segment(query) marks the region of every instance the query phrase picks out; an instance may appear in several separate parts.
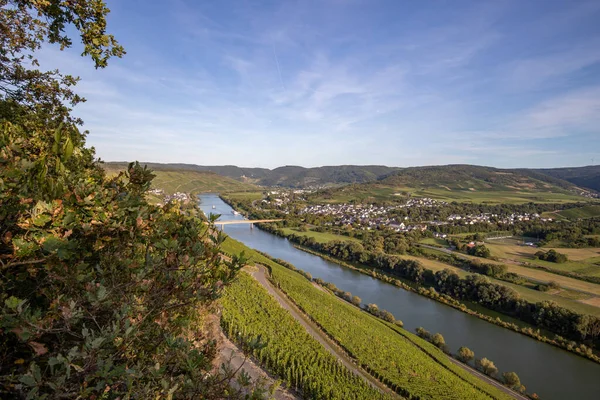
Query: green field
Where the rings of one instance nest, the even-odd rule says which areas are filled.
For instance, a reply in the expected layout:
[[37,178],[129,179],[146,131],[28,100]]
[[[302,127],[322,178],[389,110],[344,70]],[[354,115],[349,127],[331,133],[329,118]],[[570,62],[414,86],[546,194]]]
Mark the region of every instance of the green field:
[[[515,260],[521,262],[526,262],[536,266],[563,271],[576,273],[581,275],[594,276],[600,276],[600,248],[552,248],[555,250],[568,256],[569,261],[562,263],[557,263],[539,260],[534,258],[534,254],[539,250],[548,251],[551,247],[538,248],[520,245],[518,241],[503,240],[499,241],[493,240],[486,242],[486,246],[490,249],[492,256],[502,259]],[[555,275],[551,279],[560,279]]]
[[[161,189],[167,194],[172,194],[176,192],[191,193],[196,194],[210,192],[236,192],[257,190],[256,186],[238,181],[231,178],[226,177],[209,172],[202,172],[186,170],[156,170],[152,172],[156,175],[152,183],[152,188]],[[114,165],[104,164],[103,166],[106,170],[108,174],[118,174],[121,170]]]
[[289,387],[293,387],[306,398],[341,399],[381,399],[385,397],[338,362],[336,358],[328,352],[284,309],[271,297],[263,287],[246,273],[240,273],[236,279],[226,290],[220,301],[223,307],[222,320],[223,328],[230,338],[239,343],[248,342],[260,337],[268,346],[252,351],[255,358],[270,371],[283,379]]
[[584,219],[589,218],[596,217],[600,216],[600,205],[590,205],[581,207],[569,209],[558,212],[562,217],[567,218],[572,220],[581,218]]
[[448,247],[448,241],[444,239],[440,238],[426,238],[422,240],[419,243],[427,244],[432,246],[441,247]]
[[325,243],[336,240],[343,241],[352,241],[361,243],[359,239],[343,235],[338,235],[333,233],[323,232],[318,232],[310,230],[305,232],[301,231],[296,228],[282,228],[282,229],[286,235],[294,234],[298,236],[303,236],[310,237],[314,238],[317,242],[321,243]]
[[303,276],[275,263],[238,242],[228,238],[222,248],[229,253],[236,253],[244,250],[251,260],[267,266],[271,269],[273,280],[314,320],[332,337],[367,369],[391,386],[402,388],[411,394],[426,399],[440,398],[449,399],[506,399],[510,397],[497,389],[483,382],[449,361],[446,355],[429,343],[406,331],[395,327],[382,321],[339,299],[331,294],[316,288]]

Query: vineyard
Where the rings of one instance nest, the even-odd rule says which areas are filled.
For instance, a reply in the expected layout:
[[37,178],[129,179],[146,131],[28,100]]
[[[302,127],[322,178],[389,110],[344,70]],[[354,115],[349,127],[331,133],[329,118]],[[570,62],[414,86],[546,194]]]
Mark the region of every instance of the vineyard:
[[272,277],[276,284],[301,308],[369,372],[392,388],[405,395],[425,399],[506,399],[511,398],[498,389],[487,384],[450,362],[446,355],[429,343],[402,329],[377,319],[328,293],[316,289],[306,278],[278,264],[238,242],[228,238],[224,244],[224,251],[234,253],[244,250],[251,261],[257,262],[270,268]]
[[343,366],[314,339],[306,331],[301,325],[268,294],[264,288],[246,273],[241,273],[233,284],[227,288],[221,301],[223,307],[222,322],[223,329],[229,337],[241,344],[248,343],[260,337],[268,344],[264,347],[252,350],[253,354],[267,370],[282,378],[286,383],[307,398],[316,399],[382,399],[387,398]]

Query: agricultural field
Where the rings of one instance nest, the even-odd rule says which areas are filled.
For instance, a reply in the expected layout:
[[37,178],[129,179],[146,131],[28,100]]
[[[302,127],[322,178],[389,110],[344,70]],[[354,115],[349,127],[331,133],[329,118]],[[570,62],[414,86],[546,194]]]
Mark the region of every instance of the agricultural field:
[[257,262],[270,268],[273,280],[297,304],[366,369],[376,376],[388,382],[388,386],[396,386],[424,399],[438,398],[451,399],[509,399],[506,394],[480,380],[449,361],[448,357],[434,346],[409,332],[386,323],[322,290],[315,287],[303,276],[276,263],[231,238],[227,238],[222,247],[225,253],[234,254],[244,251],[250,262]]
[[581,218],[582,219],[591,218],[595,217],[600,216],[600,205],[590,205],[581,207],[564,210],[557,213],[561,216],[568,219],[573,220]]
[[221,301],[223,309],[222,318],[223,329],[231,339],[243,344],[259,338],[267,345],[263,348],[253,350],[252,354],[267,369],[283,379],[286,383],[307,398],[340,399],[382,399],[387,398],[378,391],[349,371],[342,365],[313,338],[305,330],[296,320],[271,297],[263,287],[246,273],[240,273],[235,282],[226,289]]
[[395,331],[391,326],[330,294],[317,289],[306,279],[298,273],[287,269],[274,263],[270,263],[273,280],[309,315],[332,337],[363,365],[390,385],[404,388],[409,394],[423,398],[466,399],[493,398],[509,398],[504,393],[482,382],[457,366],[453,365],[441,351],[429,343],[404,330]]
[[[533,265],[547,268],[576,273],[581,275],[594,276],[600,276],[600,248],[566,248],[546,247],[540,248],[520,245],[519,241],[508,239],[486,241],[486,245],[490,250],[492,256],[502,259],[512,260],[520,262],[527,262]],[[534,254],[539,250],[547,251],[553,249],[560,253],[566,254],[569,260],[564,263],[556,263],[534,259]]]
[[[196,194],[210,192],[228,192],[235,191],[239,192],[243,191],[256,190],[256,186],[242,182],[210,172],[203,172],[187,170],[156,170],[152,172],[156,175],[152,183],[152,188],[161,189],[167,194],[172,194],[176,192],[192,193]],[[103,166],[109,175],[117,175],[121,170],[117,166],[110,164],[104,164]]]
[[361,243],[359,239],[343,235],[338,235],[333,233],[325,232],[318,232],[310,230],[306,231],[301,231],[296,228],[282,228],[286,235],[293,234],[300,236],[313,237],[318,243],[325,243],[336,240],[343,241],[352,241]]
[[387,201],[392,201],[404,198],[408,194],[413,197],[425,197],[448,202],[452,201],[493,204],[520,204],[532,202],[539,203],[569,203],[582,201],[587,199],[573,194],[554,192],[530,192],[523,190],[504,190],[488,191],[476,189],[450,190],[443,188],[420,188],[379,184],[365,184],[361,185],[352,185],[332,190],[330,194],[318,196],[312,199],[316,202],[339,203],[347,203],[351,201],[357,201],[361,202],[368,201],[376,202]]
[[438,247],[448,247],[448,241],[444,239],[440,238],[426,238],[418,242],[425,244]]
[[[494,278],[488,277],[494,283],[508,287],[516,291],[521,297],[530,302],[553,301],[565,308],[581,313],[593,315],[600,317],[600,308],[577,300],[587,300],[595,297],[570,290],[564,290],[564,289],[546,292],[542,292],[533,288],[534,285],[525,286],[511,283]],[[435,272],[447,269],[451,270],[462,278],[472,273],[451,265],[446,264],[442,262],[421,257],[403,255],[402,258],[415,260],[421,262],[424,267]],[[507,265],[509,272],[513,272],[518,273],[523,272],[529,272],[529,268]],[[577,283],[589,284],[594,286],[583,286],[589,289],[590,287],[598,291],[600,296],[600,285],[596,285],[589,283],[572,279]],[[551,274],[557,283],[561,278],[566,278],[559,275]],[[530,270],[534,273],[538,271]],[[547,271],[543,273],[549,274]]]

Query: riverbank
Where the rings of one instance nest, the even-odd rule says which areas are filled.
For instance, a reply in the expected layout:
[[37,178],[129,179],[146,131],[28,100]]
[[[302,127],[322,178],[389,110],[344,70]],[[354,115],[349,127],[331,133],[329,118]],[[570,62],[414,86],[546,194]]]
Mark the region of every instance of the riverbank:
[[473,310],[463,303],[447,295],[437,293],[434,289],[430,289],[415,285],[410,285],[404,282],[399,278],[376,270],[375,268],[363,267],[358,267],[330,256],[299,245],[294,245],[294,247],[300,250],[323,258],[328,261],[336,263],[342,266],[370,276],[406,290],[422,295],[463,312],[499,326],[527,336],[562,349],[573,353],[600,364],[600,357],[593,353],[588,353],[581,351],[579,347],[574,346],[572,341],[563,338],[557,339],[550,338],[542,334],[540,329],[535,329],[528,327],[522,327],[514,323],[504,321],[499,317],[495,318],[477,311]]

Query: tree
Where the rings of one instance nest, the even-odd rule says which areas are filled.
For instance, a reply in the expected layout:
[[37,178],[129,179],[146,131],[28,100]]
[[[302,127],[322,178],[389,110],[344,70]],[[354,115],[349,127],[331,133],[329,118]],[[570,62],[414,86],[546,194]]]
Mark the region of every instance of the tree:
[[476,360],[476,364],[477,368],[484,372],[487,375],[491,376],[495,375],[498,371],[498,370],[492,361],[491,361],[486,358],[484,358]]
[[472,359],[473,360],[475,355],[473,351],[468,348],[464,346],[461,346],[458,351],[457,358],[461,361],[465,363],[469,363]]
[[507,372],[503,373],[503,378],[506,385],[518,391],[523,392],[525,389],[523,385],[521,384],[520,379],[516,373],[514,372]]
[[446,345],[444,337],[439,333],[437,333],[432,336],[431,341],[435,346],[441,349],[445,348]]
[[83,55],[91,57],[96,68],[105,68],[110,57],[121,57],[125,52],[112,35],[106,34],[106,16],[109,11],[103,0],[62,1],[58,0],[35,1],[31,0],[0,0],[0,24],[2,31],[0,38],[0,98],[3,102],[2,117],[21,112],[15,105],[23,106],[28,112],[35,112],[47,119],[53,120],[58,119],[73,122],[82,122],[69,116],[70,107],[84,100],[71,90],[79,79],[68,75],[62,75],[58,70],[43,72],[36,68],[39,64],[35,56],[35,51],[40,49],[44,42],[58,45],[61,50],[72,46],[72,39],[64,32],[73,27],[78,31],[83,47]]
[[84,48],[83,55],[90,56],[97,68],[105,67],[109,58],[125,53],[116,40],[105,32],[107,8],[102,0],[0,0],[0,223],[0,357],[3,366],[0,372],[0,392],[7,398],[140,398],[171,397],[222,398],[232,394],[228,376],[211,374],[215,349],[206,320],[224,286],[231,282],[245,261],[241,256],[222,262],[218,246],[226,238],[211,228],[212,222],[199,219],[197,206],[173,202],[160,207],[148,203],[146,196],[154,174],[145,167],[132,162],[122,174],[108,178],[94,156],[93,149],[85,148],[85,134],[80,132],[68,108],[83,100],[71,90],[77,79],[54,72],[36,71],[35,51],[46,41],[64,48],[73,44],[65,32],[71,29],[79,32]]
[[356,295],[352,297],[351,301],[354,305],[359,306],[361,305],[362,301],[362,299]]

